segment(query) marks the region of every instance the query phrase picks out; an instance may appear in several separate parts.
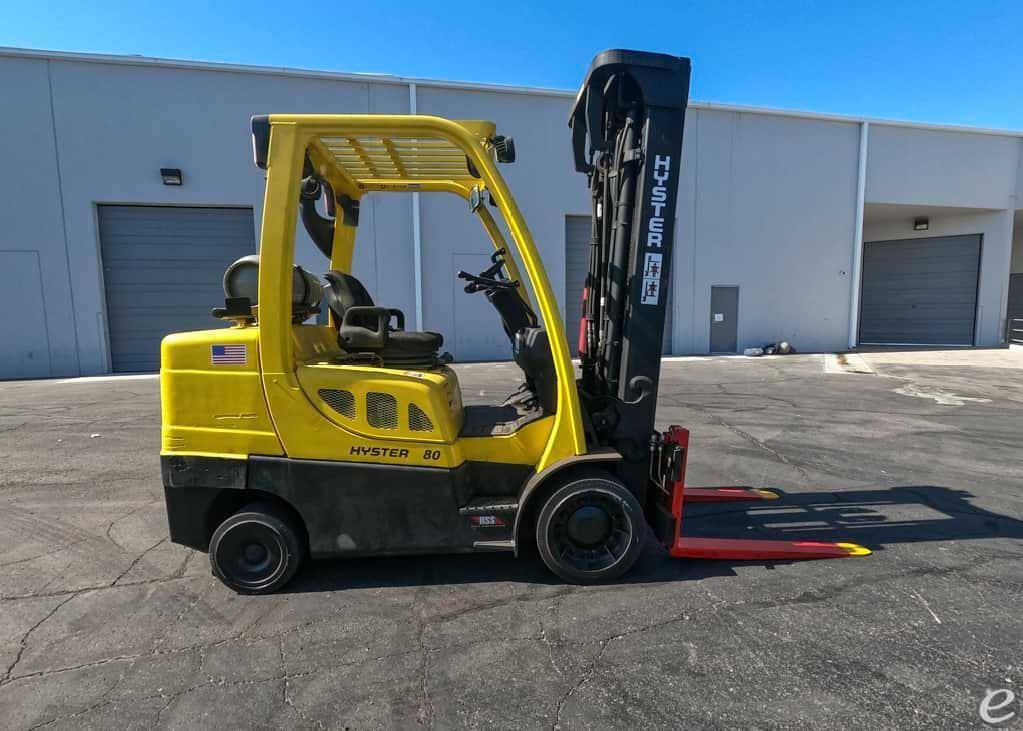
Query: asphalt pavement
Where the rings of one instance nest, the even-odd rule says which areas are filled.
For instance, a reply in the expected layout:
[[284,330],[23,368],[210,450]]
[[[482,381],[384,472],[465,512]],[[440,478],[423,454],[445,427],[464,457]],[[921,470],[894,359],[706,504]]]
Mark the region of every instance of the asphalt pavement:
[[[688,534],[856,541],[875,550],[870,557],[824,561],[752,563],[674,560],[650,543],[635,571],[619,584],[593,587],[566,586],[547,573],[538,558],[498,554],[330,561],[307,566],[283,594],[264,597],[237,596],[211,577],[207,557],[168,542],[159,467],[159,387],[155,378],[0,383],[0,728],[251,728],[288,727],[687,728],[788,727],[891,729],[983,726],[978,707],[990,689],[1014,691],[1009,727],[1022,725],[1023,669],[1023,351],[973,351],[949,359],[887,353],[841,358],[807,355],[760,358],[692,358],[666,360],[658,408],[658,425],[682,424],[693,430],[689,484],[774,487],[784,499],[766,504],[692,505],[685,524]],[[517,385],[517,369],[508,364],[458,365],[466,402],[496,402]]]

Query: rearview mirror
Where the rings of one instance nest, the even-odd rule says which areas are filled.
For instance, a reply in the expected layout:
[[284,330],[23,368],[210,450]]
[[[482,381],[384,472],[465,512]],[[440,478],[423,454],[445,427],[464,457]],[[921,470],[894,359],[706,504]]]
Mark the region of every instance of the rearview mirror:
[[470,192],[469,201],[470,211],[474,213],[478,210],[482,203],[482,195],[479,186],[473,186]]

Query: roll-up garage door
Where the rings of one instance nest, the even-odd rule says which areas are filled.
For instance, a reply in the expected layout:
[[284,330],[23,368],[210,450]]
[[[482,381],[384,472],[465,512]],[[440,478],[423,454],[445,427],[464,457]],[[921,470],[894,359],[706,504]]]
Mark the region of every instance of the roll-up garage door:
[[[582,310],[582,293],[585,283],[589,265],[589,246],[591,230],[591,220],[589,216],[576,216],[568,215],[566,219],[566,297],[565,301],[566,331],[571,353],[576,356],[579,326]],[[662,353],[671,354],[671,347],[673,307],[673,287],[669,286],[665,318]]]
[[864,243],[859,342],[865,344],[973,345],[974,339],[981,243],[979,235],[937,237]]
[[120,206],[99,206],[99,225],[112,369],[116,372],[155,371],[159,369],[161,339],[168,333],[219,327],[223,324],[210,317],[210,308],[223,305],[222,277],[227,266],[237,258],[256,251],[252,209],[246,208]]

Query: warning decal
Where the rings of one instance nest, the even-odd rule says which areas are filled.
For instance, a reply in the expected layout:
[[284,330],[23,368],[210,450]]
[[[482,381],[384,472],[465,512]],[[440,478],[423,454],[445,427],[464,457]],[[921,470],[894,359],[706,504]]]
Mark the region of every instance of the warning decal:
[[646,253],[645,256],[643,278],[643,289],[641,303],[645,305],[655,305],[659,304],[659,296],[662,260],[662,254],[658,253]]

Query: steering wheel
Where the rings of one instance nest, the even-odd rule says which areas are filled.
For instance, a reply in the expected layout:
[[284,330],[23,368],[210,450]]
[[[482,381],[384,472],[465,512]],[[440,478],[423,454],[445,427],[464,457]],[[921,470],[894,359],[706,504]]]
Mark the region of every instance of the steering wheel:
[[492,266],[486,269],[478,275],[474,275],[462,270],[458,271],[457,276],[468,281],[463,290],[467,293],[474,293],[482,291],[487,293],[491,293],[503,290],[511,290],[519,287],[520,282],[508,279],[503,272],[505,248],[500,248],[491,256]]

